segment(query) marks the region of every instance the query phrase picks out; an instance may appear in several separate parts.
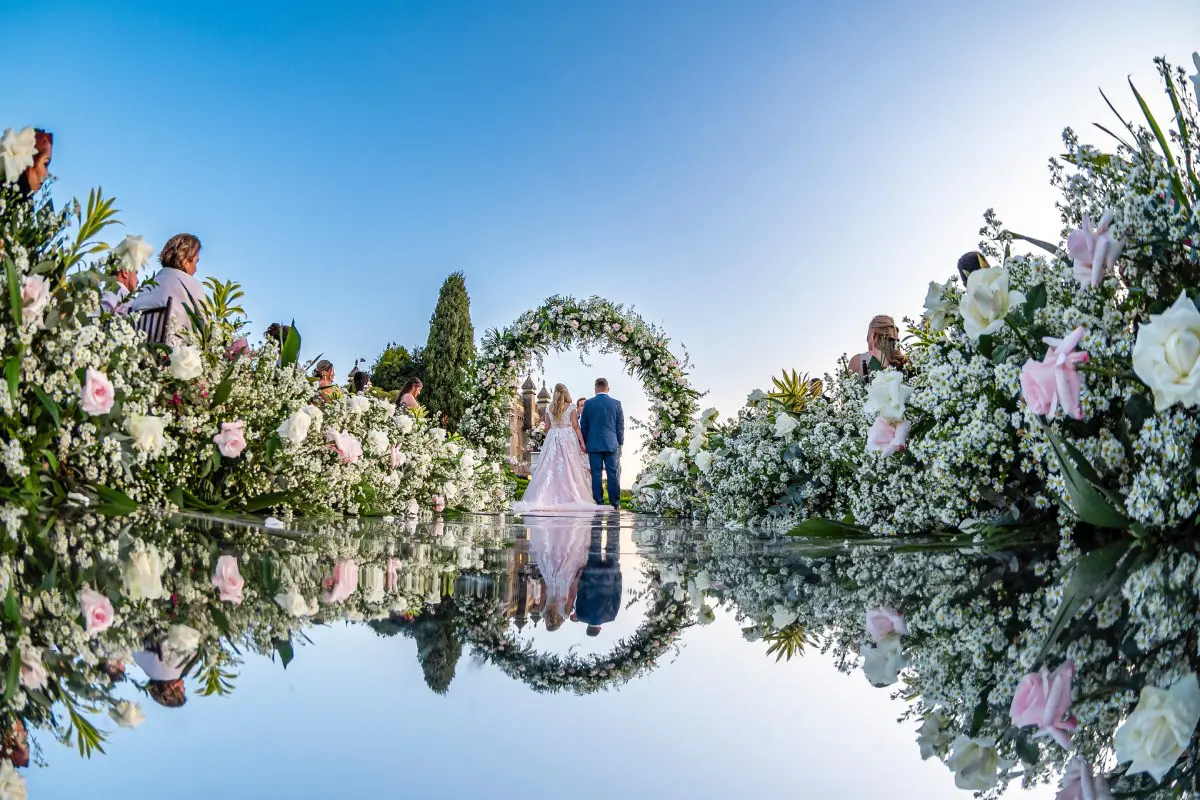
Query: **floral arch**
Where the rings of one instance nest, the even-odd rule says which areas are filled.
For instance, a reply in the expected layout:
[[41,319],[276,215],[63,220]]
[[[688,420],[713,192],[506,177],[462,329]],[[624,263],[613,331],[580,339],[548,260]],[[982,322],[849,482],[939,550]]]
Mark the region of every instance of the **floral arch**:
[[508,421],[514,388],[525,366],[553,351],[558,353],[572,347],[622,355],[628,372],[642,381],[651,403],[645,447],[651,458],[678,438],[678,431],[690,427],[699,395],[687,380],[688,361],[686,353],[678,357],[669,350],[670,341],[662,331],[623,306],[595,297],[580,301],[570,297],[556,296],[547,299],[541,307],[524,313],[506,330],[491,329],[485,334],[477,364],[475,396],[463,419],[462,433],[497,458],[503,460],[508,440]]

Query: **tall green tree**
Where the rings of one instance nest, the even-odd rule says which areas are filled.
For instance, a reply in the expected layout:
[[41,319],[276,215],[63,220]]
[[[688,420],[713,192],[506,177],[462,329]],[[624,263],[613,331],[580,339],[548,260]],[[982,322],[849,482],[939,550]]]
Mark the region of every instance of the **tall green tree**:
[[411,376],[424,380],[422,365],[423,347],[416,347],[411,353],[402,345],[391,342],[377,358],[371,368],[372,381],[375,386],[386,391],[399,391]]
[[444,423],[448,431],[456,431],[469,399],[468,384],[475,357],[474,333],[470,317],[470,303],[463,272],[455,272],[448,277],[441,287],[438,301],[431,319],[428,340],[423,354],[424,368],[423,389],[419,400],[428,410],[433,421]]

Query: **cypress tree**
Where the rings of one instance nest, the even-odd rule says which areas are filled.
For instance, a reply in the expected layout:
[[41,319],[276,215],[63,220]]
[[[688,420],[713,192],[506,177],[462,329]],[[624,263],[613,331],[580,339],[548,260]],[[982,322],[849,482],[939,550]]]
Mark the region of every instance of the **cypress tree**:
[[432,316],[427,344],[423,353],[424,370],[423,387],[420,401],[428,410],[433,421],[438,424],[444,423],[448,431],[455,431],[465,411],[469,396],[468,384],[475,357],[474,334],[470,316],[469,302],[463,272],[455,272],[446,279],[441,288],[438,301]]

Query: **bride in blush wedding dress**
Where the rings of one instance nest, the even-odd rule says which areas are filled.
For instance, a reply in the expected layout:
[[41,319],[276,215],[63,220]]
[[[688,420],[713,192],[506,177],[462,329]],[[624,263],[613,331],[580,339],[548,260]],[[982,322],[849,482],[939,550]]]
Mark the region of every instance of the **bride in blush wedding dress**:
[[555,386],[553,397],[544,424],[546,434],[539,460],[522,499],[513,503],[512,510],[518,514],[567,511],[596,511],[584,465],[584,446],[577,411],[565,386],[560,383]]

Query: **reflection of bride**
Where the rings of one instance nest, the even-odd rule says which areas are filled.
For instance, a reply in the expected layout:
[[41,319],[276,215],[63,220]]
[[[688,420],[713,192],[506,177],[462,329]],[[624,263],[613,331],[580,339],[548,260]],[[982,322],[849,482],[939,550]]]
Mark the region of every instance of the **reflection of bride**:
[[520,513],[539,511],[592,510],[596,508],[584,467],[584,448],[583,437],[579,427],[578,413],[564,384],[555,385],[554,395],[543,424],[546,434],[538,462],[522,500],[513,503],[513,512]]
[[542,613],[548,631],[556,631],[571,614],[575,603],[579,577],[586,564],[590,539],[591,519],[544,520],[529,525],[531,555],[545,585]]

